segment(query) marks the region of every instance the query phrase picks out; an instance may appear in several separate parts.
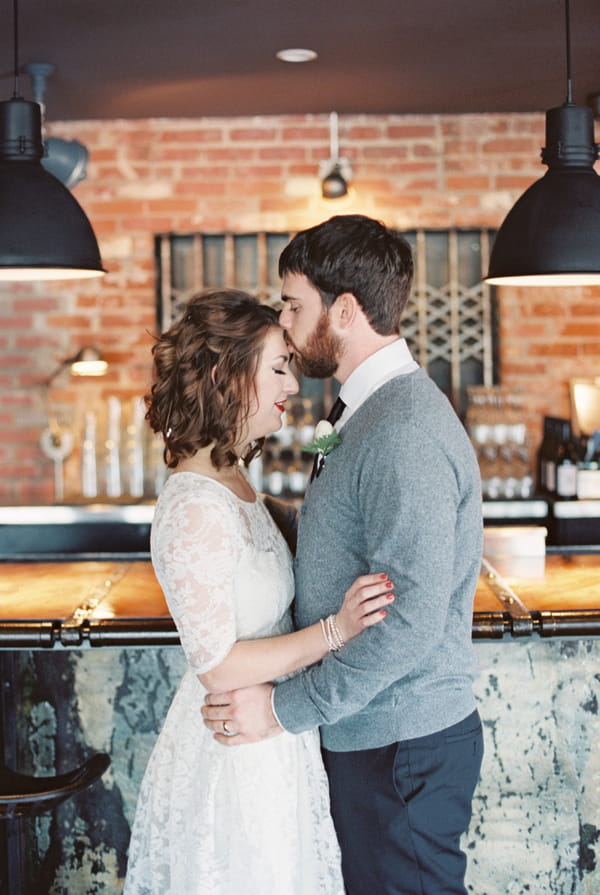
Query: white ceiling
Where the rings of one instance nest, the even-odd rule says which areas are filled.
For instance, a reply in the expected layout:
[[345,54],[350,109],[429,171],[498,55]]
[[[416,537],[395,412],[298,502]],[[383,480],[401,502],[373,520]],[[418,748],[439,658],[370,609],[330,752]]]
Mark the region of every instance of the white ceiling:
[[[47,120],[328,113],[457,113],[541,111],[566,101],[565,0],[162,0],[19,0],[20,63],[51,62],[58,68],[48,81],[46,102]],[[600,92],[600,0],[570,0],[573,87],[575,101],[585,105],[588,94]],[[0,43],[3,100],[13,93],[13,49],[12,4],[7,3]],[[284,64],[275,58],[276,51],[289,46],[315,49],[320,58],[307,64]],[[21,94],[31,99],[29,78],[21,78]]]

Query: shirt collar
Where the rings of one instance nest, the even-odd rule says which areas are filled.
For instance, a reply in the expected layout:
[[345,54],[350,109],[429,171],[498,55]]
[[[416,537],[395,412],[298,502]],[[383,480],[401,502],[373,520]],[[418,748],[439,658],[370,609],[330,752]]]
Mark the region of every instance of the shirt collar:
[[368,357],[353,371],[341,387],[340,395],[346,406],[337,428],[347,420],[374,391],[386,382],[397,376],[413,372],[418,369],[418,364],[413,358],[405,339],[399,338]]

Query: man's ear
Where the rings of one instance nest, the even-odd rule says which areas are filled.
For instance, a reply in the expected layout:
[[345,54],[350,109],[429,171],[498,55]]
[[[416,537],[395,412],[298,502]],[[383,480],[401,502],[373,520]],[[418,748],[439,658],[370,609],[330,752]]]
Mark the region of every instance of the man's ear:
[[351,292],[345,292],[338,295],[329,312],[330,322],[341,331],[350,328],[354,322],[359,311],[360,307],[356,298]]

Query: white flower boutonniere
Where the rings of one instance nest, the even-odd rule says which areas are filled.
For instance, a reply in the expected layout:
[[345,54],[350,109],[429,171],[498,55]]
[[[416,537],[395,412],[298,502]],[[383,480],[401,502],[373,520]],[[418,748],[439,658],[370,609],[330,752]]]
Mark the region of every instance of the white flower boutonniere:
[[315,428],[313,441],[302,448],[303,451],[320,455],[324,458],[338,445],[341,443],[341,438],[330,422],[326,420],[320,420]]

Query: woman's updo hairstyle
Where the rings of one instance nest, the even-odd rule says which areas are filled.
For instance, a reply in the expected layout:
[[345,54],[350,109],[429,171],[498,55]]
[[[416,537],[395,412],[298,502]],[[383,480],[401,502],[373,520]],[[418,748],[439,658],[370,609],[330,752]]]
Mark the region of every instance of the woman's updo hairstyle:
[[[238,459],[233,449],[238,442],[254,395],[254,381],[266,333],[278,324],[278,313],[245,292],[229,289],[201,293],[189,301],[181,318],[159,337],[152,349],[154,363],[152,391],[145,398],[147,409],[146,418],[153,431],[162,433],[165,442],[164,459],[168,468],[175,468],[182,458],[194,455],[199,449],[214,443],[210,458],[216,468],[233,465]],[[262,440],[252,445],[244,458],[247,462],[260,451]]]

